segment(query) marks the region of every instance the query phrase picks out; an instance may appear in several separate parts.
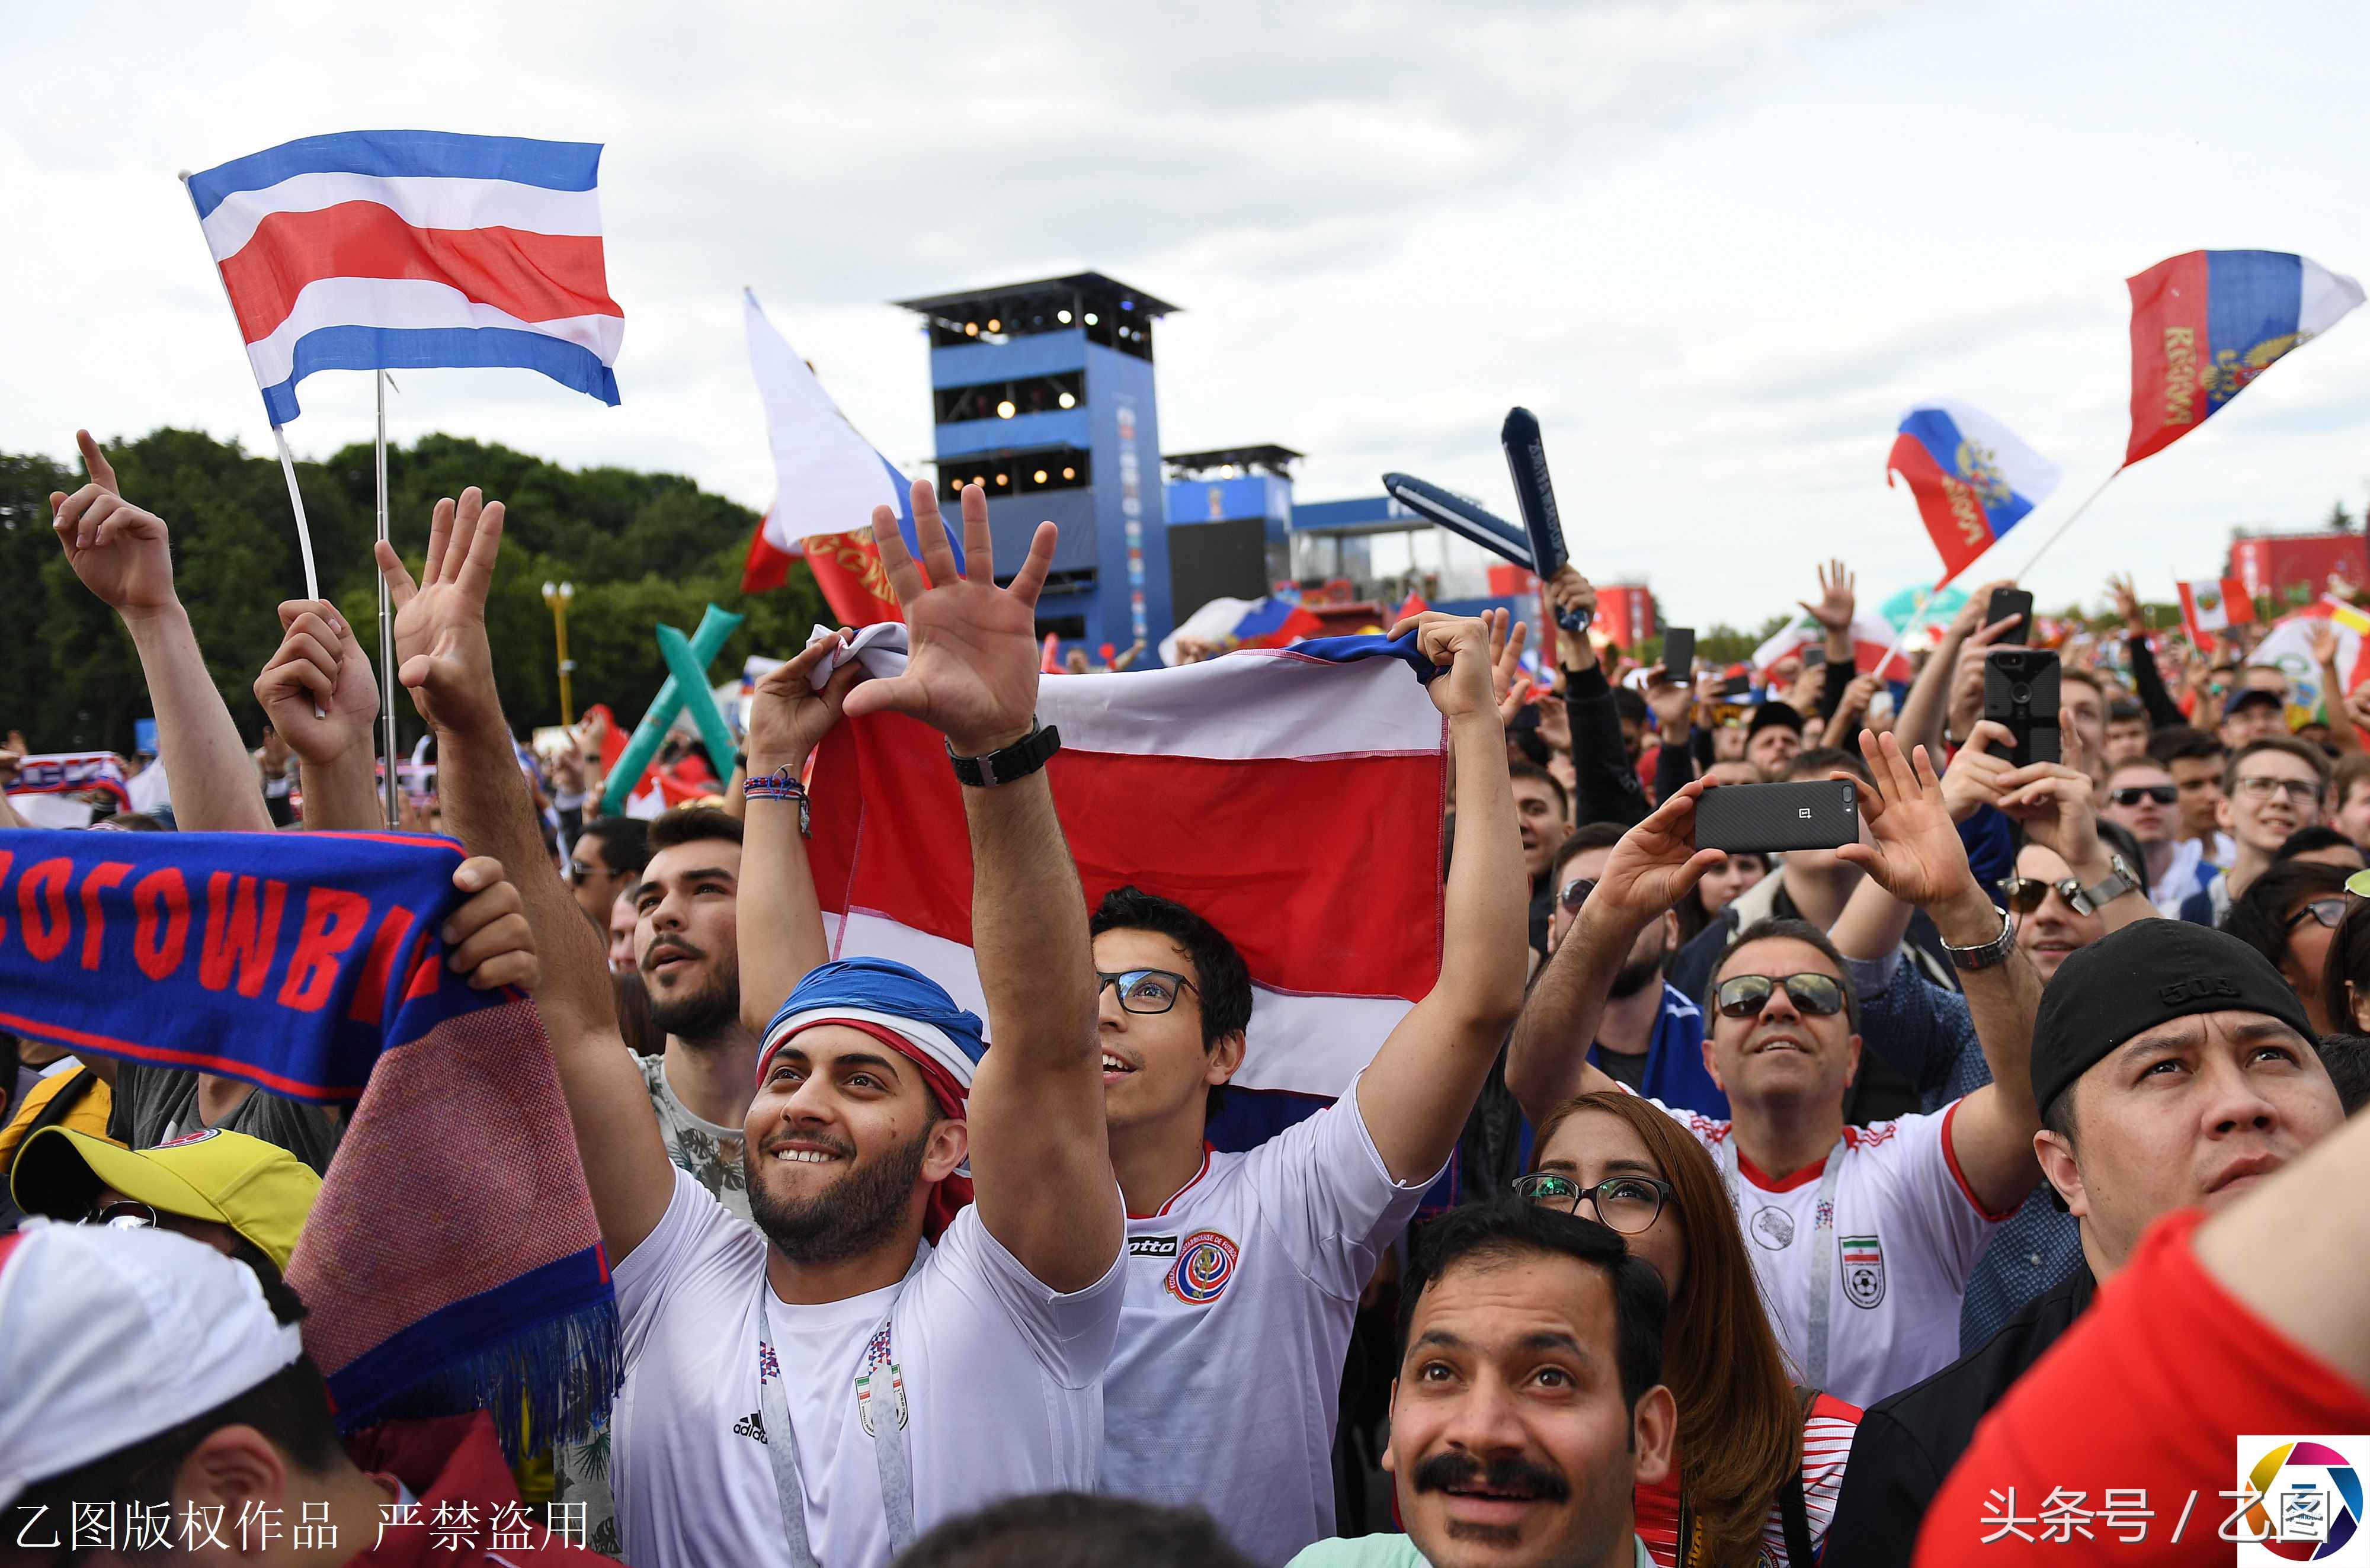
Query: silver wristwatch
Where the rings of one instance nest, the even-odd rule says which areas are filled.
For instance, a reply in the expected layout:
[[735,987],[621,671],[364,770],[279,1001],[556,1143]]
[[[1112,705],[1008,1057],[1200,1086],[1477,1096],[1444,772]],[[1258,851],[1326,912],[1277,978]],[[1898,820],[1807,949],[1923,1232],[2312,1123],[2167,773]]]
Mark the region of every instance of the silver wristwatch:
[[2111,870],[2109,875],[2095,884],[2081,888],[2079,899],[2068,900],[2077,913],[2086,916],[2092,915],[2126,893],[2140,889],[2142,885],[2126,861],[2118,853],[2111,853]]
[[1998,966],[2005,961],[2013,947],[2016,921],[2012,912],[2003,911],[2003,929],[1996,938],[1980,945],[1966,947],[1954,946],[1944,940],[1942,945],[1954,967],[1962,971],[1978,971]]

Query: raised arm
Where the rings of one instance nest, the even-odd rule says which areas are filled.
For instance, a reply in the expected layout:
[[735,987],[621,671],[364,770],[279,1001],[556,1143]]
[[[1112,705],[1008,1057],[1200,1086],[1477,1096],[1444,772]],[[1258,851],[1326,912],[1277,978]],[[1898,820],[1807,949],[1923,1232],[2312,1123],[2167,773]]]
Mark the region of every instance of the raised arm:
[[[1879,784],[1875,790],[1858,784],[1870,842],[1845,845],[1837,857],[1862,867],[1895,898],[1927,910],[1948,945],[1982,948],[2001,935],[2005,918],[1975,882],[1936,773],[1923,748],[1905,757],[1894,736],[1862,735],[1861,750]],[[1951,1152],[1972,1192],[1988,1212],[1998,1214],[2015,1208],[2040,1177],[2031,1140],[2041,1123],[2029,1084],[2031,1032],[2042,984],[2028,960],[2011,944],[2003,962],[1961,973],[1961,985],[1995,1082],[1964,1096],[1950,1122]]]
[[327,601],[289,601],[278,607],[284,639],[253,685],[256,698],[301,762],[305,826],[316,830],[369,830],[385,827],[376,788],[374,725],[380,713],[378,689],[366,654],[345,619]]
[[569,1107],[605,1251],[613,1263],[629,1254],[664,1216],[674,1180],[645,1084],[618,1033],[603,944],[550,866],[533,802],[500,709],[483,618],[499,550],[504,509],[472,487],[435,506],[424,570],[417,584],[388,544],[379,544],[376,556],[397,608],[395,633],[399,677],[438,739],[439,777],[445,825],[476,854],[493,856],[511,868],[541,963],[542,987],[535,997]]
[[[1854,672],[1856,661],[1853,624],[1856,612],[1856,577],[1840,558],[1818,567],[1819,602],[1797,601],[1823,627],[1825,672],[1815,709],[1821,717],[1832,717]],[[1804,707],[1805,717],[1812,711]]]
[[[1084,895],[1042,768],[1006,784],[961,789],[973,863],[972,944],[993,1042],[973,1078],[967,1117],[975,1199],[986,1229],[1045,1287],[1078,1291],[1104,1277],[1119,1255],[1125,1213],[1109,1153],[1098,1033],[1095,970]],[[957,755],[973,759],[1018,743],[1032,732],[1040,670],[1033,609],[1052,564],[1057,529],[1041,523],[1008,589],[996,589],[984,491],[966,486],[961,499],[967,575],[958,569],[931,484],[914,484],[911,505],[930,588],[906,550],[894,515],[882,506],[872,520],[883,564],[906,613],[911,654],[903,675],[858,682],[845,698],[848,715],[897,711],[938,728]]]
[[272,826],[255,768],[208,670],[175,588],[168,531],[163,520],[123,500],[112,466],[88,430],[75,434],[90,481],[71,495],[52,492],[53,527],[70,565],[85,586],[119,613],[133,641],[157,720],[159,753],[171,779],[178,823],[187,830],[270,830]]
[[1358,1083],[1358,1110],[1393,1180],[1404,1185],[1432,1177],[1451,1154],[1506,1032],[1522,1005],[1526,965],[1528,912],[1517,818],[1508,773],[1503,727],[1491,695],[1489,632],[1481,621],[1429,612],[1395,626],[1394,636],[1414,627],[1423,656],[1446,670],[1431,682],[1430,694],[1449,723],[1456,784],[1455,835],[1444,901],[1444,940],[1438,983],[1390,1034]]
[[[745,798],[743,866],[739,886],[737,927],[742,1023],[761,1035],[780,1005],[809,971],[828,960],[829,950],[800,822],[801,802],[761,794]],[[802,653],[771,671],[757,686],[751,704],[747,741],[749,776],[760,781],[801,779],[812,750],[839,719],[845,696],[863,673],[853,661],[837,670],[819,691],[812,684],[812,672],[851,634],[844,627],[835,635],[819,636]]]
[[1725,855],[1694,846],[1694,803],[1713,783],[1696,779],[1659,806],[1618,841],[1574,922],[1535,982],[1510,1039],[1505,1079],[1525,1115],[1535,1124],[1558,1104],[1574,1094],[1617,1088],[1616,1082],[1585,1061],[1614,979],[1647,922],[1658,919]]

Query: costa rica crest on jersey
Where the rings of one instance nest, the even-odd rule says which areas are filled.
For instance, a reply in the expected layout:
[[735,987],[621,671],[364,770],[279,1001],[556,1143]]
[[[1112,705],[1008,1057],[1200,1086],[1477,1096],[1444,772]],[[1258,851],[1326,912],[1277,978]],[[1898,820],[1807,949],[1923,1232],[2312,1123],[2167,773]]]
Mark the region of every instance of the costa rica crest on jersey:
[[1233,1240],[1217,1231],[1206,1230],[1192,1233],[1180,1243],[1176,1259],[1165,1278],[1166,1288],[1179,1299],[1191,1305],[1207,1305],[1218,1299],[1229,1281],[1240,1256],[1238,1246]]
[[1885,1271],[1880,1239],[1876,1235],[1847,1236],[1840,1239],[1839,1254],[1847,1297],[1857,1307],[1870,1310],[1880,1305],[1885,1294]]

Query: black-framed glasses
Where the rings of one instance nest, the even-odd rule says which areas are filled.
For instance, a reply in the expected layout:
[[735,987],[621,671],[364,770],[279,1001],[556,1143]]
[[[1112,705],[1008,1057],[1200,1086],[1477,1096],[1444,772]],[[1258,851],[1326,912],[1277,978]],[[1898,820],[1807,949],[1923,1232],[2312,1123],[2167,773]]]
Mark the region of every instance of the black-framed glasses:
[[1567,913],[1577,913],[1597,884],[1595,879],[1587,877],[1576,877],[1563,884],[1559,895],[1559,905]]
[[93,1208],[80,1223],[123,1230],[155,1228],[159,1225],[158,1214],[152,1206],[136,1200],[120,1199]]
[[1561,1173],[1543,1172],[1520,1176],[1512,1183],[1513,1190],[1529,1203],[1574,1214],[1582,1201],[1591,1202],[1601,1223],[1619,1233],[1635,1235],[1650,1229],[1674,1191],[1671,1184],[1655,1177],[1629,1174],[1612,1176],[1590,1187]]
[[2107,797],[2111,804],[2125,807],[2135,807],[2145,800],[2162,806],[2171,806],[2177,802],[2180,791],[2178,785],[2169,784],[2143,786],[2123,786],[2109,791]]
[[2010,876],[1998,880],[1996,886],[2008,908],[2019,915],[2030,914],[2038,910],[2053,888],[2077,913],[2093,912],[2078,881],[2069,877],[2054,881]]
[[1835,1015],[1844,1010],[1844,996],[1841,982],[1830,976],[1814,972],[1804,972],[1782,977],[1757,975],[1732,976],[1720,983],[1715,997],[1717,1009],[1724,1017],[1742,1018],[1756,1016],[1781,985],[1792,1006],[1806,1014],[1824,1017]]
[[1104,987],[1116,987],[1120,1006],[1128,1013],[1149,1016],[1167,1013],[1173,1008],[1182,991],[1198,989],[1189,978],[1168,970],[1144,968],[1116,973],[1097,971],[1098,995]]
[[2323,927],[2334,930],[2342,919],[2348,907],[2348,899],[2340,894],[2311,899],[2291,914],[2285,923],[2291,930],[2308,917],[2318,921]]

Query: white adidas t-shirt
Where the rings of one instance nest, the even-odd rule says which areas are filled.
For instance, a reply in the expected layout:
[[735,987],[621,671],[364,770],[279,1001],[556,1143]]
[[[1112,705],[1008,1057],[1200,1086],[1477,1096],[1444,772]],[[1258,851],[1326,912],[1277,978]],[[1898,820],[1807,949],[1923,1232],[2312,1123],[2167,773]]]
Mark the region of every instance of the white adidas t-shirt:
[[1340,1101],[1247,1153],[1207,1153],[1202,1172],[1155,1215],[1128,1218],[1128,1298],[1105,1386],[1105,1491],[1209,1510],[1236,1546],[1258,1562],[1281,1564],[1311,1542],[1334,1535],[1333,1445],[1340,1378],[1359,1298],[1382,1249],[1407,1221],[1431,1181],[1395,1185],[1357,1112],[1354,1085]]
[[676,1171],[673,1198],[661,1225],[613,1270],[622,1322],[626,1377],[612,1418],[611,1479],[625,1559],[641,1568],[761,1568],[790,1562],[761,1409],[760,1368],[783,1375],[805,1492],[808,1539],[818,1561],[834,1568],[880,1568],[891,1556],[873,1441],[860,1424],[853,1382],[873,1331],[885,1313],[910,1412],[908,1437],[916,1531],[1007,1495],[1097,1487],[1101,1474],[1104,1377],[1125,1296],[1126,1274],[1119,1259],[1096,1285],[1065,1296],[1042,1286],[984,1229],[975,1207],[964,1209],[900,1285],[823,1306],[766,1305],[779,1345],[762,1351],[758,1303],[767,1249],[760,1231],[729,1213],[686,1173]]
[[[1780,1346],[1797,1369],[1808,1373],[1806,1352],[1814,1291],[1826,1295],[1828,1315],[1827,1392],[1862,1408],[1940,1369],[1957,1358],[1961,1303],[1971,1271],[1996,1227],[2009,1216],[1986,1214],[1959,1170],[1948,1139],[1956,1101],[1938,1113],[1845,1129],[1844,1162],[1835,1191],[1831,1258],[1823,1279],[1811,1278],[1824,1159],[1775,1185],[1741,1157],[1731,1196]],[[1731,1124],[1656,1103],[1727,1167]]]

